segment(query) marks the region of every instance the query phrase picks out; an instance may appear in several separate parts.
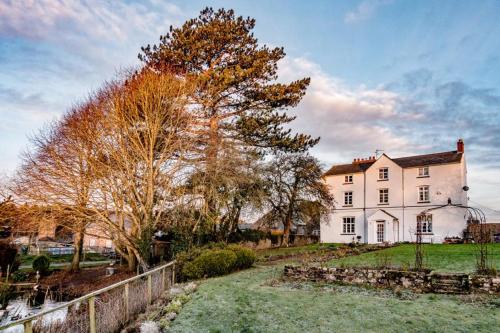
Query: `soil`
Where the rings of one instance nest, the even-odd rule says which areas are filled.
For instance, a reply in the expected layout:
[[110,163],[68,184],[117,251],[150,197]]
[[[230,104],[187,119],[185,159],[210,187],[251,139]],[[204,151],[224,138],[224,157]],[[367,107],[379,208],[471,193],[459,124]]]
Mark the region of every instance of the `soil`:
[[127,271],[126,267],[115,266],[116,271],[113,275],[107,276],[106,271],[107,265],[80,269],[80,272],[70,272],[65,270],[55,271],[50,275],[42,278],[40,282],[42,289],[49,288],[51,291],[56,292],[65,300],[73,299],[82,296],[91,292],[121,281],[135,275],[135,273]]

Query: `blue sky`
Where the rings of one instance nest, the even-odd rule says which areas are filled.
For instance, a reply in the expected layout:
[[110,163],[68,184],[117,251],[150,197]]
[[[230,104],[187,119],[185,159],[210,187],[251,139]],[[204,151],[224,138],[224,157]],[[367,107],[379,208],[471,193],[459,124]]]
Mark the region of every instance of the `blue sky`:
[[455,141],[460,137],[465,139],[472,202],[500,210],[500,75],[500,1],[444,1],[367,0],[339,1],[165,1],[156,0],[136,1],[72,1],[40,0],[35,2],[0,0],[0,174],[8,175],[16,168],[20,152],[28,146],[28,137],[123,68],[138,64],[137,55],[141,46],[156,42],[171,24],[176,25],[195,15],[205,6],[232,8],[240,15],[253,17],[257,20],[255,34],[263,44],[285,47],[288,56],[280,65],[280,79],[286,81],[310,75],[312,83],[304,100],[297,109],[289,111],[298,117],[293,125],[294,129],[320,136],[323,140],[313,151],[325,164],[350,162],[352,158],[373,155],[376,149],[383,149],[390,157],[455,149]]

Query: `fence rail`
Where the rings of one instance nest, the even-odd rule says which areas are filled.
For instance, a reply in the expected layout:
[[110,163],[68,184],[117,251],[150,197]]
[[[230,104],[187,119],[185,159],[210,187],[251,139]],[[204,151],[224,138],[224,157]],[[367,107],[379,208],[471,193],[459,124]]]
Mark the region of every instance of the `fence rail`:
[[[145,310],[146,306],[157,299],[175,282],[175,260],[141,274],[95,291],[61,305],[12,322],[0,327],[0,331],[23,324],[25,333],[42,332],[67,332],[84,333],[111,332],[119,330],[121,326],[128,322],[131,317]],[[53,320],[47,323],[42,319],[45,316],[64,309],[68,309],[64,320]]]

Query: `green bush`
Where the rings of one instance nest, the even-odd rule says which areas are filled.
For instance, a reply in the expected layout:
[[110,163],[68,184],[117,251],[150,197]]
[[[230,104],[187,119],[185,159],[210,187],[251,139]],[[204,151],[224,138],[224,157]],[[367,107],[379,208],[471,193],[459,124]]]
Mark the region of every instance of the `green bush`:
[[17,283],[18,282],[22,282],[28,280],[29,276],[26,272],[20,271],[15,271],[11,276],[12,281]]
[[48,272],[50,265],[50,260],[47,256],[43,255],[39,255],[41,256],[38,256],[33,260],[32,267],[35,272],[37,271],[42,275],[46,274]]
[[192,261],[185,264],[182,273],[187,279],[197,279],[203,277],[212,277],[227,274],[234,270],[237,259],[236,255],[233,251],[227,250],[207,250]]
[[235,268],[238,269],[243,269],[250,268],[254,263],[256,259],[256,255],[254,251],[252,249],[246,248],[242,246],[233,244],[228,246],[227,249],[234,252],[236,254],[237,260],[236,258]]

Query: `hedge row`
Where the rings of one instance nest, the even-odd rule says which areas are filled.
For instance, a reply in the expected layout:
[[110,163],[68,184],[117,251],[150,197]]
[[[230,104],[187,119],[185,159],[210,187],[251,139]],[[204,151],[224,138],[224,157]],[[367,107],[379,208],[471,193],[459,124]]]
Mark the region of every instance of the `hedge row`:
[[222,244],[211,244],[203,248],[196,248],[183,252],[179,253],[176,257],[178,273],[178,279],[182,281],[223,275],[227,274],[234,271],[248,268],[252,266],[256,259],[255,251],[235,244],[226,246]]

